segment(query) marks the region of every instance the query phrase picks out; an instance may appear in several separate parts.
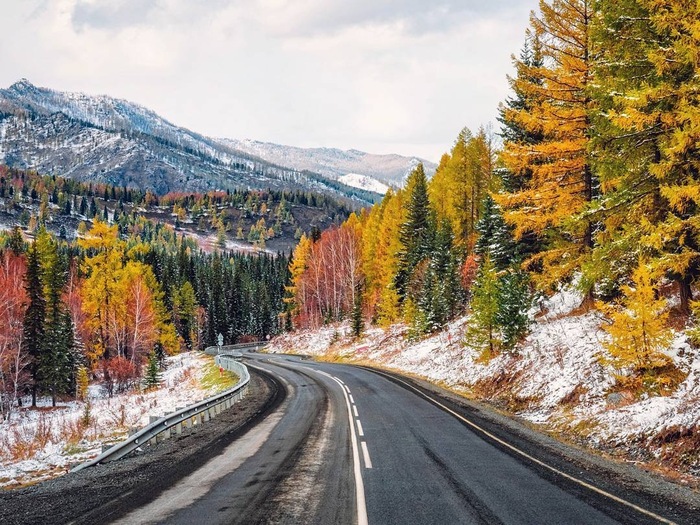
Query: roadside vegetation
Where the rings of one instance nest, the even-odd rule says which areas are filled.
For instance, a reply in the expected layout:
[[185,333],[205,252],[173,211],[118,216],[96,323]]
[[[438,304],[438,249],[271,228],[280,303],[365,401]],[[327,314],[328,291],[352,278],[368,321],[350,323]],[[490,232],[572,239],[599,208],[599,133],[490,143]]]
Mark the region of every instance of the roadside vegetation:
[[[636,443],[663,442],[664,454],[691,469],[698,469],[699,453],[691,450],[699,432],[698,395],[700,303],[697,299],[700,270],[700,82],[698,74],[700,7],[679,1],[596,2],[543,0],[527,27],[525,43],[514,64],[510,96],[499,106],[499,131],[463,129],[429,181],[419,165],[401,190],[388,192],[381,203],[314,237],[303,237],[294,252],[287,303],[293,327],[304,331],[350,321],[353,346],[362,345],[362,335],[379,327],[399,332],[407,347],[450,334],[450,353],[434,356],[446,367],[475,369],[484,376],[467,382],[471,390],[493,399],[507,399],[507,406],[518,413],[542,409],[543,392],[528,390],[529,366],[538,367],[531,353],[547,353],[561,373],[578,375],[576,384],[562,386],[554,374],[549,380],[566,392],[555,404],[566,409],[559,428],[617,443],[615,428],[637,428],[625,436]],[[611,411],[610,418],[577,413],[577,407],[589,401]],[[557,296],[576,302],[559,309],[550,306]],[[543,326],[566,330],[555,338]],[[645,409],[654,423],[646,425],[640,420]],[[446,332],[451,323],[462,323],[463,330]],[[401,357],[397,349],[383,360]]]

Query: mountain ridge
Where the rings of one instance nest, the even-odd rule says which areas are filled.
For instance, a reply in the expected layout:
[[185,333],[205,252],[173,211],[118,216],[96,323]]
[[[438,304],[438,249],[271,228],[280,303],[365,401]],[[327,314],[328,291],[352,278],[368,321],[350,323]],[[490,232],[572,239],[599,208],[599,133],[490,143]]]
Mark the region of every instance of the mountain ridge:
[[[53,175],[65,175],[81,180],[133,186],[163,194],[172,191],[202,191],[232,189],[299,189],[329,194],[358,202],[371,203],[379,200],[380,194],[341,183],[340,176],[353,172],[379,180],[386,174],[367,173],[368,169],[344,171],[333,166],[328,157],[341,156],[342,150],[327,148],[330,153],[315,163],[310,162],[298,167],[283,163],[284,155],[271,158],[233,147],[243,141],[212,138],[176,125],[141,105],[105,95],[94,96],[81,93],[62,92],[34,85],[25,78],[4,89],[0,89],[0,161],[17,168],[30,169]],[[289,158],[297,156],[299,148],[275,145],[279,151],[287,149]],[[415,158],[403,157],[406,172],[417,162]],[[373,156],[355,150],[347,155]]]
[[271,162],[283,164],[296,169],[314,171],[331,178],[338,179],[350,174],[356,174],[374,179],[388,186],[401,187],[409,173],[422,162],[429,177],[435,172],[438,164],[415,156],[409,157],[396,154],[376,154],[364,152],[353,148],[345,150],[339,148],[325,147],[304,148],[295,146],[283,145],[250,139],[231,139],[223,138],[218,140],[240,151],[255,155]]

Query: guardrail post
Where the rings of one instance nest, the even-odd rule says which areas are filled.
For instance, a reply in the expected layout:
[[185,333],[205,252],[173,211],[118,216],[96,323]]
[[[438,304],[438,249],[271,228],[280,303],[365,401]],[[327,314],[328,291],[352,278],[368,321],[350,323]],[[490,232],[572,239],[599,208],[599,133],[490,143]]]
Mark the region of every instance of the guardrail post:
[[[149,415],[149,424],[151,424],[161,419],[157,416]],[[157,442],[157,436],[155,436],[148,440],[150,445],[155,445]]]
[[[180,420],[176,426],[175,429],[176,434],[181,434],[183,430],[183,428],[187,428],[187,424],[189,420],[190,419],[183,416],[180,416]],[[179,412],[179,411],[184,409],[186,407],[177,407],[175,412]]]
[[209,409],[207,409],[202,412],[202,422],[208,422],[210,419],[210,413]]
[[[163,439],[166,440],[171,438],[171,427],[169,426],[162,432],[163,436]],[[169,412],[165,414],[165,417],[169,416],[173,412]],[[167,420],[165,424],[169,423],[167,422]]]

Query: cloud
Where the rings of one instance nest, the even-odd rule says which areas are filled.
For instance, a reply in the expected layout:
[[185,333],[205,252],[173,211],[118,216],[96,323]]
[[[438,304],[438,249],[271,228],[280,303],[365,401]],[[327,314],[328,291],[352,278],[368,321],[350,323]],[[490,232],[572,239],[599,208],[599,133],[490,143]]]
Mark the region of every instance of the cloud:
[[73,7],[72,18],[73,25],[78,32],[87,28],[106,29],[121,29],[147,23],[149,16],[158,6],[157,0],[114,0],[107,2],[102,1],[78,0]]
[[173,122],[208,135],[258,139],[304,146],[328,146],[425,155],[436,161],[465,125],[473,129],[495,118],[497,104],[507,95],[506,74],[511,71],[510,54],[520,50],[529,12],[538,0],[401,0],[28,0],[11,3],[3,13],[5,24],[0,37],[0,48],[10,51],[0,54],[0,86],[7,86],[21,77],[50,88],[116,96],[147,106]]

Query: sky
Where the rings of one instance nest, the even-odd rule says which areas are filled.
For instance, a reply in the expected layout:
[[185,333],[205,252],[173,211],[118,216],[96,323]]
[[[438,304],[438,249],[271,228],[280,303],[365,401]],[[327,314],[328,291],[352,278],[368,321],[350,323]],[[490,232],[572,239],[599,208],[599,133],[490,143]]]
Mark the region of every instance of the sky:
[[178,125],[209,136],[259,140],[304,147],[328,147],[419,156],[436,162],[449,149],[463,126],[473,130],[490,123],[496,128],[497,105],[509,95],[507,75],[512,73],[511,55],[521,50],[530,11],[536,8],[537,0],[0,0],[3,23],[0,33],[0,87],[8,87],[22,77],[41,87],[117,97],[141,104]]

